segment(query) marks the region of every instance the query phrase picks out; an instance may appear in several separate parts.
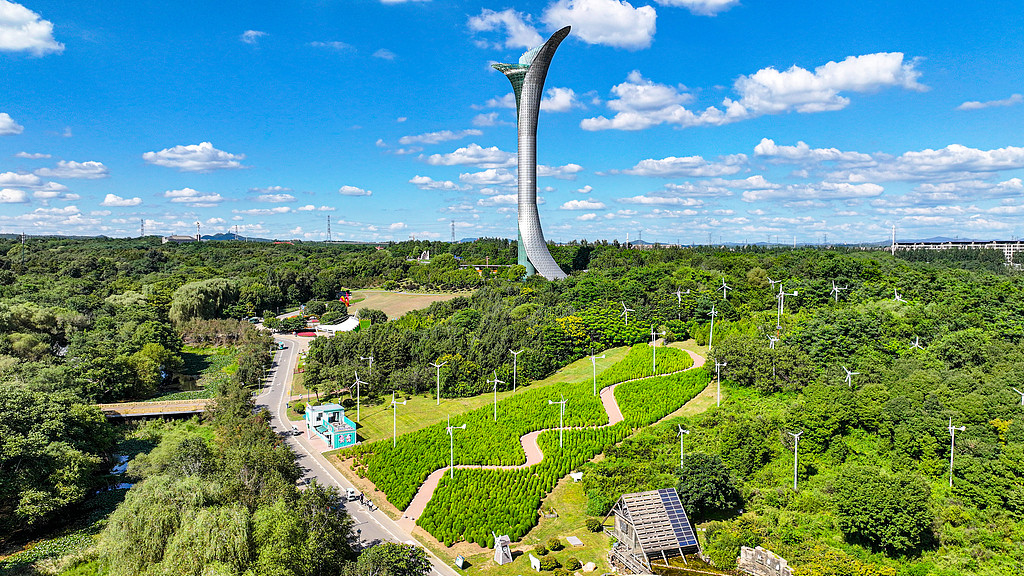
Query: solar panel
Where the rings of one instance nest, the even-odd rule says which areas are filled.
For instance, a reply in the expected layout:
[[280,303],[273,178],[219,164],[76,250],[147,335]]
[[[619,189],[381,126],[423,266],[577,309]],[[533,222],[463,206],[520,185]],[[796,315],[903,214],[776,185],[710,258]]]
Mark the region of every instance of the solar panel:
[[674,489],[662,489],[658,491],[668,516],[680,548],[684,548],[698,545],[696,537],[686,515],[685,511],[682,506],[677,493]]

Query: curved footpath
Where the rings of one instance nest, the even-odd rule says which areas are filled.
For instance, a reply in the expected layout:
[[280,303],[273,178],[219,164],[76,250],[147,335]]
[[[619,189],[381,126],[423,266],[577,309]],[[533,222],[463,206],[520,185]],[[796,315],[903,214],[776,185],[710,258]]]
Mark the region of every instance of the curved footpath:
[[[437,488],[447,468],[443,467],[430,474],[421,486],[397,523],[399,527],[410,533],[415,526],[416,519],[422,514]],[[559,428],[548,428],[528,433],[521,437],[520,441],[526,456],[526,462],[520,465],[506,466],[459,465],[454,467],[461,469],[502,469],[507,470],[527,468],[539,464],[544,458],[537,439],[541,433]],[[647,376],[617,383],[601,389],[600,394],[602,404],[608,416],[608,423],[597,428],[612,426],[625,420],[615,398],[614,391],[617,386],[630,382],[652,378],[656,376]],[[683,350],[691,356],[694,364],[687,369],[657,376],[667,376],[702,367],[705,363],[705,358],[689,350]]]

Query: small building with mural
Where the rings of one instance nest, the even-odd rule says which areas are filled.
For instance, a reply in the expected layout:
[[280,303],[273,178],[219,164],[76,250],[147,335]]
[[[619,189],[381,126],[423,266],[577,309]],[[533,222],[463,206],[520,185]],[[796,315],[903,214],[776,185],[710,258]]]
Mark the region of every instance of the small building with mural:
[[338,404],[325,404],[317,406],[310,404],[306,406],[304,417],[307,430],[310,434],[310,440],[316,437],[325,442],[330,449],[344,448],[355,444],[357,440],[356,429],[356,424],[345,416],[343,407]]

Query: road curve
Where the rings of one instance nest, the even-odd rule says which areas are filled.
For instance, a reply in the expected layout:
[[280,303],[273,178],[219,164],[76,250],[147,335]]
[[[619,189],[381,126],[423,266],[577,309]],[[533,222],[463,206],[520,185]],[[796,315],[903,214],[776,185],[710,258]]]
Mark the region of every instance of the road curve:
[[[446,467],[433,471],[421,486],[397,523],[402,530],[411,533],[415,525],[415,521],[422,514],[437,488],[447,468]],[[526,455],[526,462],[520,465],[508,466],[459,465],[454,468],[460,469],[519,469],[538,465],[543,459],[543,453],[538,444],[539,434],[559,428],[549,428],[528,433],[519,439]],[[647,376],[617,383],[603,388],[600,392],[602,404],[608,416],[608,423],[597,428],[612,426],[625,420],[615,398],[614,392],[617,386],[629,382],[651,378],[655,376]],[[657,376],[666,376],[701,367],[705,364],[705,358],[689,350],[685,350],[693,360],[693,365],[687,369]]]

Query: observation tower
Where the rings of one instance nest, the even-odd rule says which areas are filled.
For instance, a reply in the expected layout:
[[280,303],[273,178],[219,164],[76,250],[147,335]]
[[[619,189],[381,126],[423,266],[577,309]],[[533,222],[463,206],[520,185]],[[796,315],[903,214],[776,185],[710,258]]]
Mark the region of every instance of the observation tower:
[[547,72],[552,58],[558,46],[567,36],[571,29],[567,26],[554,33],[543,45],[530,49],[521,56],[517,64],[496,63],[491,66],[506,75],[513,87],[517,106],[518,154],[518,263],[526,267],[528,274],[538,273],[550,280],[565,278],[565,274],[553,259],[547,247],[541,226],[537,206],[537,169],[536,136],[540,104]]

